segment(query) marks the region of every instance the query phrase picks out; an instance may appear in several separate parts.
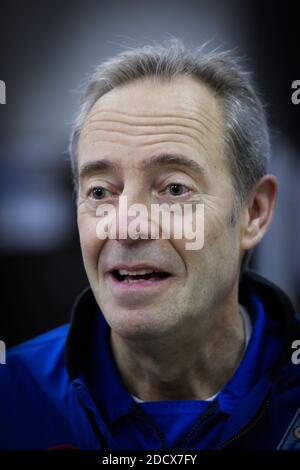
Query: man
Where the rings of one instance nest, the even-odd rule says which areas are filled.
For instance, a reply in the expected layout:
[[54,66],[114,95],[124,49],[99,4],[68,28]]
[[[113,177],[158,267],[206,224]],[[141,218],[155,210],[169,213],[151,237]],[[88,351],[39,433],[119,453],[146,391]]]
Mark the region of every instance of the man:
[[[7,364],[0,369],[1,404],[1,447],[5,449],[47,449],[66,444],[82,449],[247,449],[299,448],[296,428],[300,426],[297,413],[300,406],[300,368],[292,362],[292,343],[300,337],[300,328],[290,301],[279,288],[246,268],[248,254],[263,238],[272,219],[277,191],[277,179],[268,173],[269,142],[264,110],[246,74],[228,53],[205,53],[202,48],[190,52],[178,39],[165,44],[127,51],[100,65],[90,78],[72,134],[71,153],[77,196],[78,224],[83,258],[90,286],[76,301],[71,323],[14,348],[7,356]],[[163,237],[162,221],[157,222],[159,237],[150,237],[151,216],[143,218],[134,237],[129,227],[134,218],[130,210],[137,203],[150,210],[153,205],[181,208],[190,205],[191,227],[196,223],[196,206],[204,206],[204,225],[196,225],[197,232],[203,230],[204,245],[197,249],[187,249],[187,232],[180,238],[174,236],[175,222],[168,237]],[[126,199],[128,211],[121,210],[121,197]],[[181,214],[184,223],[188,215]]]

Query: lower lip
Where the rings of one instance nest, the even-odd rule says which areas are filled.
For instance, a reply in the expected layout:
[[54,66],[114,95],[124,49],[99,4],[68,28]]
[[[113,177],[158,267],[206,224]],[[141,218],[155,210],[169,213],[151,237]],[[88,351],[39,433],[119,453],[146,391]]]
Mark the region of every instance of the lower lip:
[[156,289],[161,287],[165,287],[174,281],[175,277],[172,275],[166,278],[157,280],[146,280],[135,282],[120,281],[115,278],[113,274],[109,273],[108,278],[114,288],[120,289],[123,291],[137,291],[145,289],[149,290],[152,289]]

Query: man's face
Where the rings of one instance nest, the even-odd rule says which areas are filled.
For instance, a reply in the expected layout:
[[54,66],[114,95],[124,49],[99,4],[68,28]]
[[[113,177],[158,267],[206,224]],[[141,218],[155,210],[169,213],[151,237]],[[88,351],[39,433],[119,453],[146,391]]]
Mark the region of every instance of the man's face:
[[[139,80],[112,90],[98,100],[88,115],[79,140],[78,167],[80,173],[78,204],[78,223],[84,264],[93,293],[107,321],[115,332],[127,338],[148,338],[176,332],[186,325],[200,325],[207,321],[209,312],[221,305],[230,296],[237,281],[240,247],[239,224],[232,226],[229,222],[234,204],[234,193],[231,175],[225,155],[224,130],[221,105],[213,95],[210,89],[193,78],[182,76],[167,82],[151,79]],[[118,208],[118,199],[120,195],[127,197],[127,204],[142,203],[150,210],[151,204],[178,204],[199,203],[204,204],[205,229],[204,234],[204,247],[199,250],[186,250],[186,239],[175,239],[172,233],[169,239],[98,239],[96,233],[98,219],[96,211],[100,204],[109,203]],[[166,274],[147,274],[148,280],[138,280],[133,276],[120,276],[120,269],[138,271],[145,268],[146,272],[153,269]],[[171,160],[170,156],[181,156],[178,160]],[[104,165],[95,165],[106,160]]]

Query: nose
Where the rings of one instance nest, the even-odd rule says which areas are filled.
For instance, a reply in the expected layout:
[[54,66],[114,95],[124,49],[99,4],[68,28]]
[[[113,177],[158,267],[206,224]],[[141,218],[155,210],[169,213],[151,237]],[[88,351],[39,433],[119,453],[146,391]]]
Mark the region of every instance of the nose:
[[122,194],[119,196],[117,205],[100,205],[97,215],[101,217],[97,225],[97,237],[100,239],[113,239],[123,244],[133,244],[143,240],[144,241],[154,238],[158,238],[159,229],[151,220],[151,198],[148,191],[140,185],[131,183],[124,188]]
[[151,239],[151,226],[150,205],[148,202],[145,194],[139,196],[132,193],[131,194],[125,193],[120,196],[116,214],[116,239],[121,242],[127,244],[132,244],[138,242],[136,241]]

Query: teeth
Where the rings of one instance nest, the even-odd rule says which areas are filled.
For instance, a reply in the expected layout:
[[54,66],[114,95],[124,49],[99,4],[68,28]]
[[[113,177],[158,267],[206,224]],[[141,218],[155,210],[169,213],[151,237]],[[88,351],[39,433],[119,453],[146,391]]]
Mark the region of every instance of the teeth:
[[154,270],[150,269],[142,269],[135,271],[130,271],[130,272],[126,270],[120,269],[122,270],[118,270],[120,275],[142,275],[154,272]]
[[123,282],[128,283],[138,283],[143,282],[143,279],[133,279],[128,276],[127,276]]

